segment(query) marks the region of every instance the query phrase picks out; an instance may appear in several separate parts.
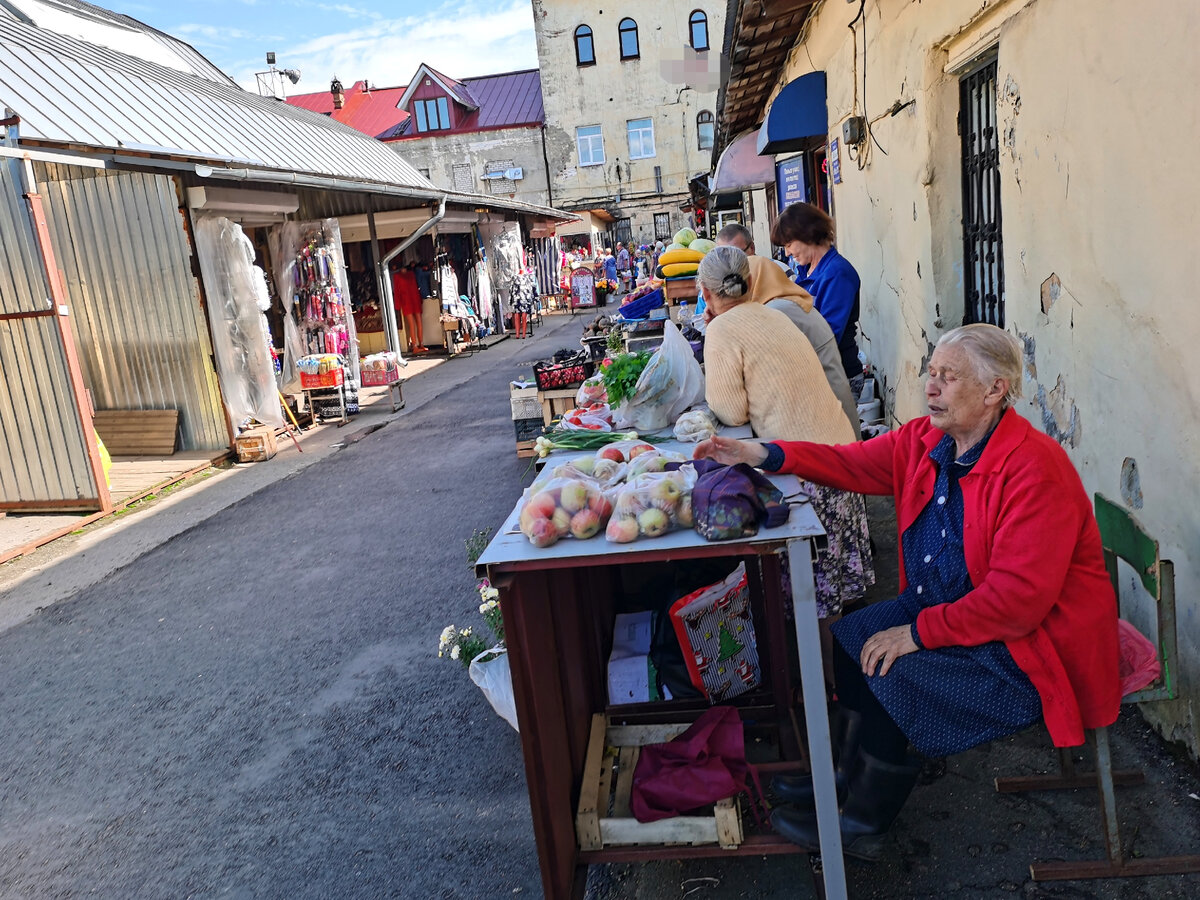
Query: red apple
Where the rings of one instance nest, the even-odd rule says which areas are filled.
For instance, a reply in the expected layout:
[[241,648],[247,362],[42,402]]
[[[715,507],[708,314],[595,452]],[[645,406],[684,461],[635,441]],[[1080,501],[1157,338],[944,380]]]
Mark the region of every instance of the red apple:
[[614,517],[609,520],[606,530],[606,537],[609,541],[619,543],[626,543],[634,541],[638,537],[639,529],[637,519],[632,517]]
[[621,463],[625,461],[625,457],[619,448],[609,445],[601,449],[597,455],[600,458],[611,460],[614,462]]
[[583,509],[572,517],[570,525],[571,534],[578,539],[586,539],[591,537],[599,531],[601,524],[600,517],[593,511],[589,509]]
[[540,548],[548,547],[557,542],[560,536],[558,531],[549,519],[537,519],[533,524],[531,532],[527,535],[534,546]]
[[628,459],[631,460],[635,458],[640,454],[654,450],[653,446],[647,443],[643,442],[634,445],[628,449]]

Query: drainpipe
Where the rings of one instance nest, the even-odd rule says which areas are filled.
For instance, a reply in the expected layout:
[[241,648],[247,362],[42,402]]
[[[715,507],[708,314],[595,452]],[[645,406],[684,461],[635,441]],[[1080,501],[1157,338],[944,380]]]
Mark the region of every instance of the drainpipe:
[[385,330],[390,350],[396,353],[401,365],[408,366],[401,353],[389,269],[390,262],[440,222],[445,214],[446,196],[442,195],[437,212],[385,256],[380,260],[374,217],[373,199],[369,205],[368,214],[368,222],[373,258],[377,260],[377,281],[383,306],[382,310],[385,322]]

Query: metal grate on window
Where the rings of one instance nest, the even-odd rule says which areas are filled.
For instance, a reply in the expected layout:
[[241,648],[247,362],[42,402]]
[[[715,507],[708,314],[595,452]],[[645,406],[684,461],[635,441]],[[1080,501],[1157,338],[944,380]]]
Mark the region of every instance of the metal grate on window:
[[962,149],[963,219],[965,308],[963,324],[981,322],[1004,327],[1005,322],[998,131],[996,102],[997,90],[997,62],[993,61],[963,78],[960,87],[959,127]]
[[654,222],[655,240],[669,240],[672,235],[670,217],[670,213],[654,213]]

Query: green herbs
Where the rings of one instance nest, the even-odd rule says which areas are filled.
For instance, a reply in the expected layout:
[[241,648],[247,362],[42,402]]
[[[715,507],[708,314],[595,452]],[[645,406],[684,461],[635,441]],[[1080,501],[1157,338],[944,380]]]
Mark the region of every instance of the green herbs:
[[632,396],[642,372],[650,361],[652,354],[645,352],[623,353],[612,357],[601,369],[609,404],[614,409],[621,403]]

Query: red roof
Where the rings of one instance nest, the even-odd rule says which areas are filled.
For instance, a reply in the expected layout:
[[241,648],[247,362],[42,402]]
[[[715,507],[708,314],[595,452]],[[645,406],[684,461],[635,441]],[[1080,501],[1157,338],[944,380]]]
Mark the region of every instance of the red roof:
[[348,89],[344,90],[345,103],[342,109],[334,110],[332,94],[328,90],[310,94],[299,94],[286,98],[287,103],[330,116],[334,119],[372,137],[379,138],[407,120],[409,113],[396,107],[408,86],[367,89],[366,81],[357,81]]
[[[539,70],[533,69],[463,79],[457,82],[437,74],[454,92],[471,98],[478,108],[462,117],[452,130],[435,132],[440,135],[498,129],[499,128],[541,125],[545,121]],[[430,133],[418,133],[405,120],[378,136],[383,140],[392,140],[425,137]]]

